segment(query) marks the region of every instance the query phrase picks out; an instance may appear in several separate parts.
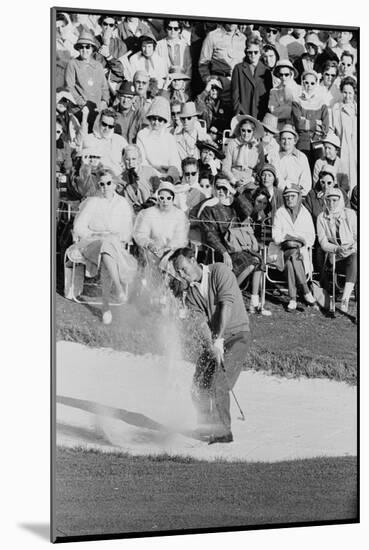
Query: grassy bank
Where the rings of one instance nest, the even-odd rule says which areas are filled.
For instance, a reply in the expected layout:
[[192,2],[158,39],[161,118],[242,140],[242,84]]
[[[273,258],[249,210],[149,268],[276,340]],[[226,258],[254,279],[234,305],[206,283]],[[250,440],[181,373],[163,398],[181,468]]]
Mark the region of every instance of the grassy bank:
[[56,501],[58,536],[95,534],[149,532],[178,529],[199,529],[299,522],[343,520],[354,520],[356,516],[356,459],[350,457],[331,459],[322,458],[275,463],[224,463],[220,461],[211,463],[176,457],[135,457],[124,455],[103,454],[91,451],[57,449],[57,482]]

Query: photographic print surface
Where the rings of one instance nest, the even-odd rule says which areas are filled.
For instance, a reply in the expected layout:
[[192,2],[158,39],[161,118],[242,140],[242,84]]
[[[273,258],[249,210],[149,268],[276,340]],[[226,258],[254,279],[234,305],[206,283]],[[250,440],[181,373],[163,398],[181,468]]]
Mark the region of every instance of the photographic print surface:
[[357,130],[360,43],[358,28],[232,20],[56,8],[52,9],[52,120],[54,336],[52,399],[52,541],[64,541],[201,532],[358,521],[357,478],[357,245],[358,181]]

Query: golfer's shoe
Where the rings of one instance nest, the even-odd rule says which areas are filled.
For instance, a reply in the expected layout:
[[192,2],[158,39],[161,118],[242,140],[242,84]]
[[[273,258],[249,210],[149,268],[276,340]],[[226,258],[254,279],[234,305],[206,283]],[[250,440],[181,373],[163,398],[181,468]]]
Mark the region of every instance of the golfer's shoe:
[[230,431],[229,433],[222,435],[214,435],[210,438],[208,443],[209,445],[219,443],[228,443],[233,442],[233,435]]
[[297,307],[297,303],[296,300],[290,300],[290,301],[287,306],[287,310],[293,312],[291,311],[295,311]]
[[205,429],[197,428],[190,433],[191,437],[193,437],[195,439],[206,442],[209,442],[210,440],[213,436],[213,434]]
[[110,310],[108,310],[104,312],[102,316],[102,321],[104,325],[110,325],[112,321],[112,314]]

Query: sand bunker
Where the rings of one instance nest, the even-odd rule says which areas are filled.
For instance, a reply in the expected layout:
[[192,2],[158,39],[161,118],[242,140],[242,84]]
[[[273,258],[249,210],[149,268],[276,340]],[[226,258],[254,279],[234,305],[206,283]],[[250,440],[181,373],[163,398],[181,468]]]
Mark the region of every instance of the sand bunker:
[[219,458],[227,460],[268,461],[326,456],[356,455],[356,388],[343,383],[314,379],[287,380],[250,371],[242,372],[234,389],[246,416],[245,423],[237,419],[238,410],[232,401],[233,434],[235,439],[234,443],[209,445],[194,439],[189,434],[196,426],[195,412],[190,399],[190,388],[194,367],[191,363],[154,356],[137,356],[124,352],[89,348],[78,343],[58,342],[57,347],[57,444],[64,446],[94,448],[107,452],[126,452],[137,455],[168,453],[208,460]]

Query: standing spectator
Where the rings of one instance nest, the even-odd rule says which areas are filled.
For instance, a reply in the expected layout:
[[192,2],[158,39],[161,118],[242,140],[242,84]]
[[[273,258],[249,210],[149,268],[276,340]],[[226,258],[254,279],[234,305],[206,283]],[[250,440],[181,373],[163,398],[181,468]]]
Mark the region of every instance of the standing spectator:
[[270,90],[272,87],[272,77],[270,72],[260,60],[261,52],[261,41],[257,38],[249,38],[245,50],[246,56],[243,62],[236,65],[232,74],[232,96],[233,110],[234,114],[245,114],[250,115],[261,120],[267,111]]
[[274,45],[268,44],[264,44],[262,52],[262,60],[264,64],[270,71],[272,75],[272,84],[273,88],[279,86],[280,82],[279,78],[275,75],[274,70],[276,65],[280,58],[279,54],[277,50]]
[[207,136],[206,132],[200,125],[197,118],[199,114],[196,109],[195,102],[188,102],[183,104],[180,116],[183,128],[179,133],[175,134],[176,142],[179,156],[182,160],[187,157],[192,157],[199,158],[199,151],[197,147],[197,142],[200,140],[206,140]]
[[317,62],[318,55],[320,51],[321,45],[318,35],[314,32],[308,32],[305,36],[305,43],[306,51],[293,63],[298,72],[297,81],[300,85],[302,75],[305,71],[318,70],[319,66]]
[[163,88],[158,94],[167,98],[171,103],[178,102],[182,104],[187,102],[189,100],[189,96],[186,90],[186,84],[189,82],[190,78],[184,73],[176,71],[175,68],[171,68],[169,73],[165,81]]
[[280,178],[279,187],[283,190],[287,184],[294,182],[302,188],[302,196],[306,195],[310,190],[312,185],[310,169],[307,157],[304,153],[295,148],[296,146],[298,135],[294,127],[287,123],[281,130],[280,135],[280,143],[281,147],[280,156]]
[[165,60],[167,73],[169,73],[170,69],[175,69],[175,72],[183,72],[190,80],[192,75],[192,61],[189,47],[186,41],[182,37],[182,33],[183,25],[181,21],[175,20],[165,20],[164,27],[167,34],[166,38],[159,41],[157,45],[157,53]]
[[280,80],[280,84],[272,89],[271,88],[268,105],[268,108],[271,113],[278,118],[278,129],[280,129],[286,124],[291,122],[292,112],[292,102],[297,100],[297,98],[300,93],[300,87],[293,78],[298,76],[297,71],[290,61],[286,59],[284,59],[277,62],[274,72],[275,76]]
[[78,54],[74,48],[74,41],[71,41],[71,37],[67,35],[66,30],[68,24],[68,20],[65,14],[61,13],[57,13],[56,20],[56,73],[55,77],[56,81],[56,88],[64,86],[64,78],[66,66],[71,59],[78,56]]
[[340,88],[343,98],[342,102],[335,105],[332,111],[333,125],[334,131],[340,137],[341,155],[341,160],[347,168],[349,178],[350,192],[356,186],[357,180],[357,114],[356,93],[357,87],[356,80],[351,77],[346,77],[341,82]]
[[262,34],[266,45],[270,45],[274,47],[278,54],[278,58],[282,58],[284,59],[288,58],[288,51],[285,45],[281,44],[279,40],[281,31],[280,27],[276,27],[271,25],[266,27],[264,32]]
[[170,122],[170,106],[168,100],[163,97],[156,97],[153,101],[147,114],[147,118],[149,121],[149,127],[143,129],[138,133],[137,140],[137,144],[141,152],[143,165],[151,166],[156,170],[156,174],[160,176],[167,176],[170,171],[174,168],[176,173],[179,174],[181,169],[179,156],[175,138],[170,132],[168,126]]
[[349,181],[347,171],[347,169],[339,156],[340,146],[340,139],[334,132],[330,131],[322,141],[324,149],[324,156],[316,161],[313,172],[313,186],[315,187],[318,181],[320,170],[326,165],[330,166],[334,172],[337,183],[341,188],[347,192],[349,191]]
[[223,101],[221,97],[223,86],[219,78],[215,77],[210,79],[205,88],[197,97],[195,102],[198,110],[201,114],[201,117],[205,120],[208,131],[211,126],[215,124],[220,128],[225,129],[228,125],[232,112],[228,105]]
[[156,80],[159,90],[163,87],[165,79],[168,73],[167,67],[165,61],[156,51],[157,43],[155,39],[152,35],[145,35],[140,38],[140,51],[128,58],[124,56],[120,58],[124,69],[124,75],[127,80],[132,80],[137,71],[145,71],[149,76],[151,78]]
[[117,24],[117,29],[119,38],[125,43],[127,50],[133,54],[137,53],[140,49],[140,40],[141,36],[145,35],[150,34],[150,30],[149,26],[137,17],[125,17],[121,22]]
[[319,92],[318,82],[319,80],[318,74],[313,70],[308,70],[303,73],[302,78],[302,90],[296,101],[292,102],[292,120],[297,130],[299,137],[296,148],[305,153],[308,158],[311,170],[313,169],[316,158],[316,153],[314,147],[314,142],[318,142],[325,137],[329,129],[329,114],[328,109],[323,100],[322,96]]
[[312,268],[308,250],[313,245],[315,238],[315,232],[313,222],[309,213],[301,202],[302,198],[300,185],[291,184],[285,187],[283,194],[284,205],[278,209],[275,215],[272,230],[273,239],[276,244],[281,246],[284,255],[285,269],[288,285],[288,291],[290,300],[287,306],[287,311],[295,311],[297,307],[297,286],[301,287],[303,292],[305,301],[310,305],[314,305],[315,301],[307,285],[307,281],[306,274],[311,274]]
[[[120,135],[114,132],[115,124],[116,126],[117,113],[112,109],[104,109],[100,114],[95,124],[93,133],[85,134],[82,140],[82,147],[93,147],[98,151],[101,156],[103,166],[111,169],[117,177],[121,172],[121,163],[123,150],[127,145],[127,141]],[[82,127],[84,127],[86,123],[82,120]],[[84,114],[86,116],[86,110]]]
[[268,164],[264,164],[264,165],[259,172],[259,177],[260,187],[265,189],[268,193],[268,212],[273,218],[278,208],[280,208],[283,204],[283,196],[282,192],[278,187],[278,179],[276,171],[273,165]]
[[292,28],[290,34],[285,35],[280,38],[280,43],[287,47],[287,55],[286,59],[288,59],[293,63],[300,57],[302,56],[305,51],[305,42],[304,38],[307,30],[300,28]]
[[197,145],[200,151],[200,163],[199,161],[200,170],[209,170],[212,176],[216,176],[220,168],[220,161],[224,159],[225,155],[217,144],[210,140],[208,141],[199,141]]
[[357,58],[357,52],[355,48],[351,45],[351,41],[353,36],[352,32],[348,31],[339,31],[337,37],[337,45],[332,48],[335,54],[336,54],[339,60],[344,52],[348,52],[352,54],[355,62]]
[[329,112],[331,116],[331,108],[338,102],[342,100],[342,96],[339,89],[336,84],[336,80],[338,75],[338,66],[337,62],[333,60],[334,61],[327,61],[323,68],[322,79],[319,90],[322,94],[324,103],[326,104],[329,109]]
[[277,141],[279,135],[278,128],[278,120],[275,116],[268,112],[264,117],[261,123],[264,130],[264,134],[262,140],[262,146],[264,154],[264,158],[265,162],[274,166],[278,173],[280,169],[280,147]]
[[339,86],[343,78],[349,77],[355,78],[355,71],[354,58],[353,54],[348,51],[342,53],[339,64],[339,76],[337,79],[337,86]]
[[89,112],[88,121],[89,131],[91,131],[98,112],[106,108],[110,100],[109,90],[103,67],[100,63],[93,58],[93,52],[97,50],[98,44],[94,36],[91,32],[83,30],[80,35],[74,47],[79,51],[79,57],[70,61],[66,67],[65,76],[65,84],[72,94],[75,101],[80,107],[87,106]]

